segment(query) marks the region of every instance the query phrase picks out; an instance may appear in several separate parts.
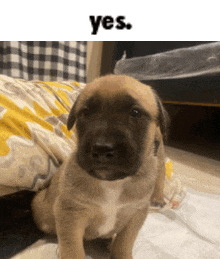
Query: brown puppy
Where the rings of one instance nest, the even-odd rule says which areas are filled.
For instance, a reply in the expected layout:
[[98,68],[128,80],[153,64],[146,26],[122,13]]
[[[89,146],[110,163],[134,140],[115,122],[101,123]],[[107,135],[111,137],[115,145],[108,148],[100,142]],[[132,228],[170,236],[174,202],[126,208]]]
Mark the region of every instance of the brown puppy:
[[146,217],[151,197],[154,203],[163,203],[164,155],[163,135],[165,130],[166,113],[163,108],[160,101],[151,88],[128,76],[110,75],[98,79],[87,85],[78,98],[69,115],[67,126],[70,130],[75,123],[78,143],[76,148],[54,176],[49,187],[39,192],[35,197],[32,204],[34,218],[40,229],[48,233],[57,233],[61,259],[86,259],[85,252],[83,246],[83,239],[110,238],[114,236],[111,251],[111,259],[132,259],[132,248],[137,235]]

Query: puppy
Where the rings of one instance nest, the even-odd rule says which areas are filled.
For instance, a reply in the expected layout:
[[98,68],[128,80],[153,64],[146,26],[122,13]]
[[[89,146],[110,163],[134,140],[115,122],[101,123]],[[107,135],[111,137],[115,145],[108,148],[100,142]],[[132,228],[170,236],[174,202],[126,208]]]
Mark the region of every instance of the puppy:
[[109,75],[100,78],[87,85],[79,96],[71,110],[68,118],[67,127],[70,131],[74,124],[77,136],[77,147],[53,177],[49,187],[37,193],[32,203],[33,215],[38,227],[47,233],[57,233],[61,259],[86,259],[82,240],[101,238],[106,239],[114,237],[111,247],[111,259],[132,259],[132,249],[137,235],[147,216],[150,200],[157,204],[163,204],[163,183],[165,174],[163,137],[166,127],[166,113],[158,97],[151,88],[128,76],[117,75]]

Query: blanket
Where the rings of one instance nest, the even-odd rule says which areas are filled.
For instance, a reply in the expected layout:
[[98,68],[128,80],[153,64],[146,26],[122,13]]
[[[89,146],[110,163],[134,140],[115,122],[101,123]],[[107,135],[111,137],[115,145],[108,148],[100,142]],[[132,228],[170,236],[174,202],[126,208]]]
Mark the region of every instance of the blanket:
[[220,222],[219,218],[220,212],[220,195],[207,194],[195,191],[193,189],[187,188],[187,194],[180,207],[176,210],[168,209],[163,209],[157,214],[150,214],[140,232],[134,248],[134,259],[144,259],[148,258],[155,259],[159,258],[168,259],[175,259],[173,258],[186,259],[192,258],[197,259],[203,259],[220,258]]
[[20,79],[16,79],[2,75],[0,77],[0,185],[12,187],[17,191],[25,189],[26,190],[36,191],[44,187],[50,180],[53,174],[56,170],[63,162],[69,154],[75,144],[74,136],[73,132],[67,130],[66,123],[69,111],[74,102],[84,85],[76,82],[54,82],[28,81]]

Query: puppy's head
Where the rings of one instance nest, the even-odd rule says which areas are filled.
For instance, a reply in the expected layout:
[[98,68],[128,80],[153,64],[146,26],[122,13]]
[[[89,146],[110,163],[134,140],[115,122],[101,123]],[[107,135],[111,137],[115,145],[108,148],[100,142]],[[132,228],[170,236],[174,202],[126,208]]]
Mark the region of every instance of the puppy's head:
[[144,154],[152,152],[155,152],[155,134],[156,128],[161,127],[161,132],[165,131],[165,119],[164,110],[160,101],[151,88],[130,77],[109,75],[98,79],[86,86],[80,95],[72,108],[68,119],[67,128],[70,130],[76,122],[76,127],[78,140],[77,159],[78,164],[88,173],[94,177],[104,180],[113,180],[122,179],[129,176],[135,175],[142,163]]

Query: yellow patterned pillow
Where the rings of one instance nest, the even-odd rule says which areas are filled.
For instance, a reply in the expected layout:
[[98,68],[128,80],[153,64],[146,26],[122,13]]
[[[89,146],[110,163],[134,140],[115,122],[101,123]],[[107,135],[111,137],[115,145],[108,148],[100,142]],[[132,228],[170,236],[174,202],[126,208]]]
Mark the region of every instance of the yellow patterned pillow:
[[0,169],[0,185],[10,186],[19,189],[24,189],[37,190],[45,185],[50,179],[57,166],[68,156],[74,143],[74,134],[67,130],[66,123],[69,111],[79,93],[83,89],[84,85],[76,82],[53,82],[27,81],[20,79],[16,79],[1,75],[0,78]]

